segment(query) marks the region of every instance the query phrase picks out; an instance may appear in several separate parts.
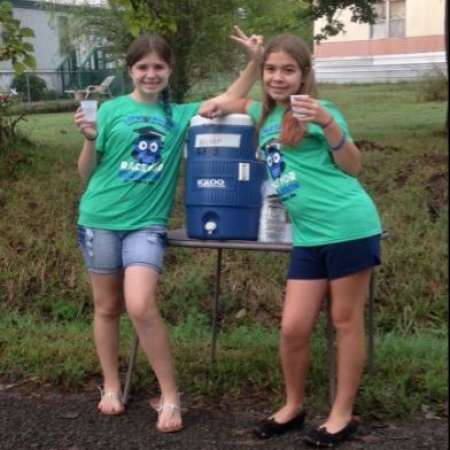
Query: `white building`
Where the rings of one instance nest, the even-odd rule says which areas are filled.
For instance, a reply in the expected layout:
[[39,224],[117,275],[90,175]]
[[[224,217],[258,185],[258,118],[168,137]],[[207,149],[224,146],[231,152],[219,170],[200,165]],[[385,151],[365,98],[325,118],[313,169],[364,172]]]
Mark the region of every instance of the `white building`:
[[[314,51],[315,70],[318,81],[339,83],[358,82],[391,82],[415,79],[436,68],[446,72],[444,29],[445,0],[380,0],[376,6],[378,18],[374,25],[351,22],[351,14],[349,10],[341,10],[336,17],[344,23],[346,31],[324,41],[320,44],[315,44]],[[322,19],[315,22],[314,27],[315,35],[324,25],[326,20]]]
[[[84,87],[89,84],[99,84],[115,66],[107,61],[101,47],[92,49],[83,44],[82,37],[76,42],[71,42],[72,50],[64,49],[65,29],[67,28],[73,6],[65,4],[35,0],[9,0],[13,6],[13,16],[21,22],[21,26],[30,28],[34,31],[35,37],[26,39],[34,46],[34,56],[36,60],[36,69],[32,72],[46,81],[48,89],[60,93],[69,88],[77,88]],[[14,76],[14,72],[10,61],[1,61],[0,66],[0,88],[5,89],[9,87]]]

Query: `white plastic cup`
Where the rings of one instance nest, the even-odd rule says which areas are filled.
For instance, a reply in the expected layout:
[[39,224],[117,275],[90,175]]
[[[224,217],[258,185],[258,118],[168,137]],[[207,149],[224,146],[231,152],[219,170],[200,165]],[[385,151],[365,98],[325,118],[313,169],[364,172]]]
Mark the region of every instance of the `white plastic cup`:
[[96,117],[98,102],[97,100],[84,100],[80,102],[81,106],[84,116],[85,121],[88,122],[96,122]]
[[293,103],[294,100],[304,100],[309,98],[309,95],[301,94],[298,94],[294,95],[290,95],[291,111],[292,109],[293,116],[299,119],[304,119],[307,115],[304,113],[296,111],[297,108],[298,110],[298,106],[294,106]]

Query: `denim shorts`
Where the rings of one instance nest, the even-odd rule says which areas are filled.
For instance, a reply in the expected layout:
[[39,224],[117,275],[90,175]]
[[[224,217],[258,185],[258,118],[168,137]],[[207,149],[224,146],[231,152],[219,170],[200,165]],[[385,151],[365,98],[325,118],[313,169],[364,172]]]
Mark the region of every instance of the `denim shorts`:
[[326,279],[330,280],[339,278],[350,275],[377,265],[381,264],[380,247],[380,234],[366,238],[320,246],[308,247],[293,247],[291,255],[288,273],[288,279]]
[[135,265],[151,267],[158,272],[161,272],[166,243],[167,233],[166,228],[162,226],[152,226],[137,230],[129,231],[123,231],[109,230],[86,227],[78,225],[77,229],[78,233],[78,240],[87,269],[91,272],[107,274],[119,272],[128,267]]

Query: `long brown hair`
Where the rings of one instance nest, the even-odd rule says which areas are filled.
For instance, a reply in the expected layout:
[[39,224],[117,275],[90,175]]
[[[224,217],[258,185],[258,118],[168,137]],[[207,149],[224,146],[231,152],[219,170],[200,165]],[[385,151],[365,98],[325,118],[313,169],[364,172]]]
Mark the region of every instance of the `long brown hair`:
[[[149,54],[155,52],[161,60],[163,60],[171,69],[173,66],[174,60],[172,51],[167,41],[160,35],[156,33],[144,33],[133,41],[128,48],[126,55],[126,65],[129,69],[140,60]],[[171,127],[173,125],[172,114],[172,110],[170,104],[170,90],[168,86],[161,92],[161,101],[168,125]]]
[[[301,83],[299,89],[295,94],[300,94],[317,95],[317,90],[314,73],[312,66],[311,52],[305,42],[299,37],[288,33],[275,36],[268,42],[263,55],[261,67],[261,80],[263,80],[264,67],[267,60],[271,53],[276,52],[283,52],[287,54],[295,60],[301,72]],[[280,138],[281,143],[291,146],[297,145],[303,138],[305,131],[305,126],[296,120],[292,115],[289,107],[284,116],[282,124],[282,132]],[[269,115],[275,107],[276,103],[274,99],[270,97],[263,88],[262,115],[256,127],[258,133]]]

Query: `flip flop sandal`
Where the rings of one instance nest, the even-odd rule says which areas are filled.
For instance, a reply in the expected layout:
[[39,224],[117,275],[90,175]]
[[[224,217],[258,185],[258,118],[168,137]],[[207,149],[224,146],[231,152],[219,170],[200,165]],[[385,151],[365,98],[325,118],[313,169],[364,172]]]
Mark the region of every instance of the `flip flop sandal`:
[[[150,404],[155,410],[158,414],[158,423],[162,412],[169,410],[170,412],[169,417],[173,416],[175,412],[181,414],[181,408],[179,404],[179,399],[177,404],[164,401],[164,397],[161,395],[159,402],[157,405],[155,399],[150,399]],[[177,432],[182,430],[183,426],[182,424],[171,428],[167,428],[163,429],[157,424],[158,431],[165,433],[170,433]]]
[[120,403],[121,407],[120,409],[113,408],[111,412],[104,412],[100,406],[98,404],[97,409],[101,414],[111,416],[115,416],[123,414],[125,410],[124,405],[123,405],[120,393],[113,391],[107,391],[103,389],[100,387],[97,388],[100,390],[101,397],[100,404],[104,398],[105,399]]

